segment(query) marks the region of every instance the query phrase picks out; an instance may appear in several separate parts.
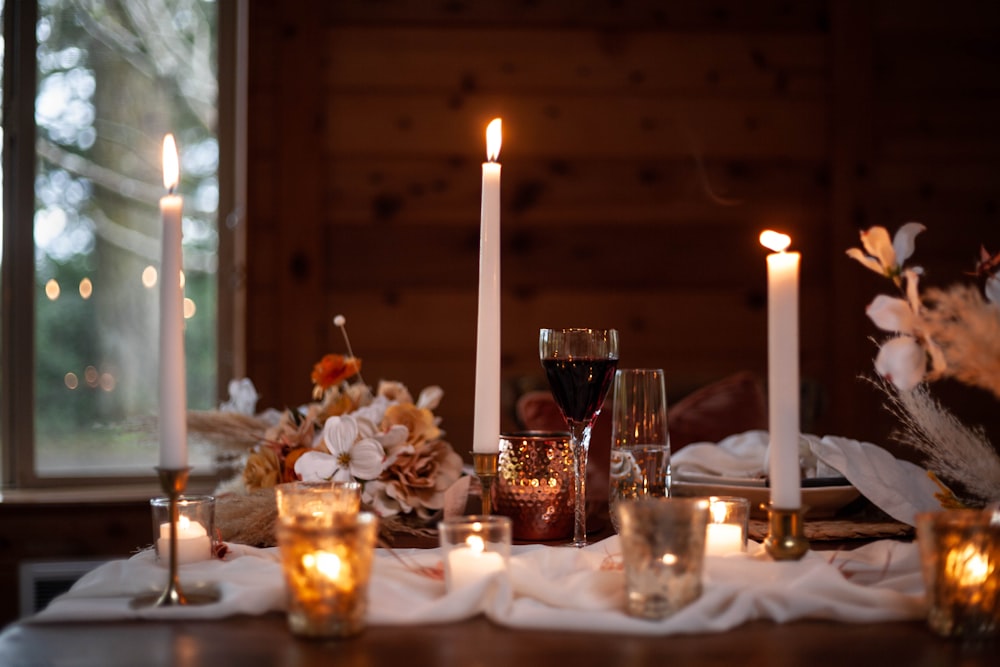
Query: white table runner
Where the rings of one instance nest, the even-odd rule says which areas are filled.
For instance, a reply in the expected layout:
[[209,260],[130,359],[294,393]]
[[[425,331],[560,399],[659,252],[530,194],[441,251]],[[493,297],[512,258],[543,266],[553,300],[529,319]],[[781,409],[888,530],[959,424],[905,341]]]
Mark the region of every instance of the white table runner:
[[[514,547],[508,576],[500,573],[462,590],[448,593],[443,581],[420,574],[419,567],[438,568],[442,559],[440,549],[378,550],[369,591],[369,625],[430,624],[456,622],[482,613],[498,624],[518,628],[655,635],[723,631],[751,620],[768,619],[779,622],[810,618],[849,622],[874,622],[923,618],[926,612],[916,545],[891,541],[874,542],[851,551],[811,552],[798,562],[773,562],[752,542],[752,554],[707,558],[703,596],[668,619],[653,622],[625,615],[625,590],[617,536],[580,549],[557,546],[531,545]],[[152,619],[220,618],[240,614],[258,614],[285,609],[285,589],[276,548],[259,549],[233,544],[226,559],[183,565],[180,570],[181,587],[191,588],[201,582],[214,582],[223,594],[218,602],[202,606],[132,609],[129,603],[134,596],[165,587],[167,571],[148,550],[126,560],[109,562],[93,570],[31,620],[35,622]]]

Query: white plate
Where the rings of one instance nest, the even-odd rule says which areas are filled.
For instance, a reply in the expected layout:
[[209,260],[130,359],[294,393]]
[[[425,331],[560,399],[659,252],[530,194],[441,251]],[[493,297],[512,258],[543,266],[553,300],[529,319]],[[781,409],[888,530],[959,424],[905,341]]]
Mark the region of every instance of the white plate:
[[[674,480],[671,485],[671,494],[680,497],[703,496],[733,496],[749,498],[751,505],[751,513],[757,517],[765,516],[766,512],[762,508],[770,501],[770,491],[761,480],[718,478],[713,480],[706,477],[696,479]],[[808,518],[820,518],[829,517],[859,497],[860,493],[853,485],[845,485],[801,488],[802,502]]]

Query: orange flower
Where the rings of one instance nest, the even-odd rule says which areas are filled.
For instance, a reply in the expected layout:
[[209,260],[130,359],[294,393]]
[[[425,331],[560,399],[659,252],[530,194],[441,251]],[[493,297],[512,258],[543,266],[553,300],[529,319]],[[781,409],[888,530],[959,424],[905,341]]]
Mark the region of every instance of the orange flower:
[[361,359],[354,357],[347,357],[337,354],[327,354],[315,365],[311,375],[314,386],[314,396],[317,398],[321,397],[324,391],[352,377],[360,371],[361,365]]
[[313,450],[308,447],[298,447],[289,451],[282,464],[282,471],[281,482],[293,482],[299,480],[294,468],[295,463],[299,457],[308,452]]

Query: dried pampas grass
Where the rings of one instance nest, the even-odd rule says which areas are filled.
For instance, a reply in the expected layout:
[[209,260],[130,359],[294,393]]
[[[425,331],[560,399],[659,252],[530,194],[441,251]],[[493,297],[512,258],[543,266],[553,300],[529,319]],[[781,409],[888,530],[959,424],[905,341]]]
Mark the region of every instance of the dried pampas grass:
[[947,366],[939,372],[940,376],[951,377],[966,384],[987,390],[1000,400],[1000,305],[987,302],[977,288],[967,285],[959,285],[946,290],[938,289],[927,290],[925,298],[927,307],[921,314],[924,333],[942,350]]
[[925,466],[941,479],[961,486],[961,490],[956,492],[967,505],[982,506],[1000,498],[1000,456],[993,447],[982,428],[967,426],[931,396],[926,385],[920,385],[908,392],[900,392],[883,379],[870,381],[888,397],[887,407],[900,422],[900,427],[893,435],[895,440],[916,450],[926,457]]
[[263,440],[265,432],[272,424],[267,420],[260,417],[233,412],[211,411],[188,411],[187,416],[187,424],[189,432],[200,436],[211,443],[221,451],[234,451],[245,452]]

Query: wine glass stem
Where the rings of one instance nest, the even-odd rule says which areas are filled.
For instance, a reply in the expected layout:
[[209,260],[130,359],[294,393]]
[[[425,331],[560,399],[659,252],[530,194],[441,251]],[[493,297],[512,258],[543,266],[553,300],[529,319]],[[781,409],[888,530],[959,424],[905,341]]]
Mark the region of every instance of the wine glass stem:
[[571,433],[572,445],[574,488],[574,535],[572,545],[580,547],[587,545],[586,530],[586,477],[591,426],[591,422],[576,422],[570,421],[569,425]]

